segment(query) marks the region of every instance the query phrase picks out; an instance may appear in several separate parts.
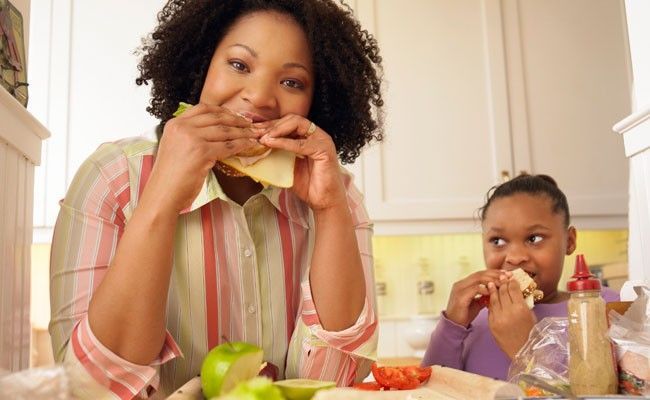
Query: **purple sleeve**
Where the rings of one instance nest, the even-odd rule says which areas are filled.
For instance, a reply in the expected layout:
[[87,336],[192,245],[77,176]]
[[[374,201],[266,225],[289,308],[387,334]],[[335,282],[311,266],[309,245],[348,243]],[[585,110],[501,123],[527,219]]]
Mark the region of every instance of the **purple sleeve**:
[[422,366],[436,365],[440,365],[462,370],[464,366],[462,359],[462,353],[464,341],[472,330],[471,326],[466,328],[449,320],[443,312],[439,321],[431,336],[426,352],[422,361]]
[[616,291],[608,287],[603,287],[601,290],[601,297],[607,302],[611,302],[620,301],[620,297],[619,292]]

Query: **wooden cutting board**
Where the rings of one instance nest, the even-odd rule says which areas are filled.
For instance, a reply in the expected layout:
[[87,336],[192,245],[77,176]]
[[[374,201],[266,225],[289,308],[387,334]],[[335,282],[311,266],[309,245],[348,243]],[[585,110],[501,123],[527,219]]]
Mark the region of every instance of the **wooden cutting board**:
[[[486,400],[523,397],[523,391],[517,386],[509,383],[454,369],[438,366],[433,366],[431,379],[420,388],[413,390],[372,392],[357,390],[349,388],[337,388],[318,392],[313,400],[371,400],[375,399],[394,400],[446,400],[463,399]],[[204,400],[201,391],[200,377],[194,377],[170,396],[166,400]]]

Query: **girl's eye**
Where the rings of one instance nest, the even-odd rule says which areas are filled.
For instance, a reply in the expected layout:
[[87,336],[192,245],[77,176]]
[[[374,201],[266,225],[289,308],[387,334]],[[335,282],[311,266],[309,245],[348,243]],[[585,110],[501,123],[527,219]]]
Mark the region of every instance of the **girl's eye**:
[[245,72],[249,69],[248,68],[246,64],[238,60],[231,60],[227,62],[237,71]]
[[544,238],[540,235],[531,235],[528,239],[530,243],[536,244],[537,243],[541,242],[543,239]]
[[304,88],[304,84],[301,82],[297,80],[293,79],[287,79],[282,81],[282,84],[290,88],[295,89],[302,89]]
[[497,237],[493,237],[495,238],[490,238],[489,241],[492,245],[499,247],[505,245],[505,240],[501,238]]

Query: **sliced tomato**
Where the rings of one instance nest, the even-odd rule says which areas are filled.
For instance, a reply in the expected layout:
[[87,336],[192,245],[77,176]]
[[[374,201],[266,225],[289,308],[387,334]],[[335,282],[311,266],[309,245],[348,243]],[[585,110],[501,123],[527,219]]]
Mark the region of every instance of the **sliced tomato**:
[[405,374],[402,368],[385,366],[386,367],[380,367],[373,363],[372,368],[372,373],[376,381],[385,388],[391,388],[403,390],[417,388],[420,384],[419,378]]
[[372,391],[379,391],[383,389],[383,386],[376,382],[372,381],[373,382],[366,382],[354,383],[353,388],[361,390]]
[[417,378],[420,383],[423,383],[427,381],[431,375],[432,371],[430,367],[408,366],[404,366],[406,367],[401,367],[402,371],[408,376]]

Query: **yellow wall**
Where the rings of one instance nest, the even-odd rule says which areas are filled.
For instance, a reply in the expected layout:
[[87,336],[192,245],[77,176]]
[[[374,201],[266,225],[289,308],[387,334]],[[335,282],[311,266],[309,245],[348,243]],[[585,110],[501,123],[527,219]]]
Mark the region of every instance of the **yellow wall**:
[[32,247],[31,257],[32,261],[31,274],[31,296],[30,317],[33,327],[41,329],[46,329],[50,319],[49,294],[49,268],[50,248],[50,244],[34,244]]
[[[433,297],[433,312],[438,313],[445,308],[452,284],[472,272],[484,268],[480,234],[449,234],[430,236],[378,236],[373,239],[375,262],[376,280],[386,281],[387,293],[385,300],[379,302],[380,313],[387,317],[406,317],[418,313],[417,282],[421,273],[419,263],[422,258],[426,259],[429,265],[430,276],[435,286]],[[572,274],[576,254],[584,254],[588,264],[592,266],[612,263],[627,262],[627,230],[613,230],[609,231],[578,231],[578,247],[574,255],[566,257],[560,288],[565,288],[566,282]]]
[[[386,316],[407,317],[418,313],[417,282],[420,275],[420,262],[422,258],[428,262],[430,274],[435,286],[433,297],[433,313],[439,313],[446,305],[451,286],[456,281],[474,271],[484,268],[480,234],[448,234],[431,236],[378,236],[373,239],[376,272],[376,281],[385,280],[387,287],[387,295],[384,302],[380,304],[380,313]],[[578,231],[578,246],[575,254],[584,254],[589,265],[593,266],[607,263],[627,262],[627,230],[613,230],[609,231]],[[49,321],[49,255],[50,247],[47,243],[32,246],[31,320],[34,327],[46,328]],[[560,283],[560,288],[565,288],[566,280],[572,275],[575,256],[565,257],[563,278]]]

